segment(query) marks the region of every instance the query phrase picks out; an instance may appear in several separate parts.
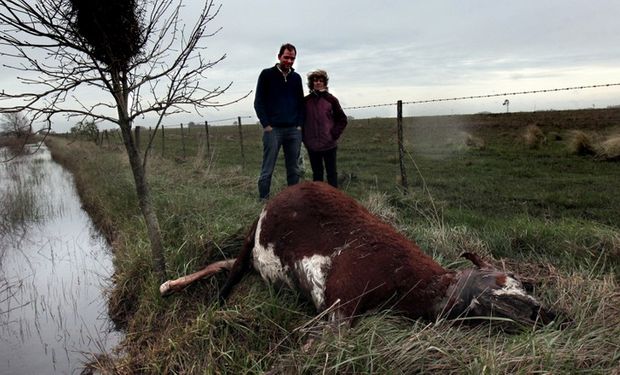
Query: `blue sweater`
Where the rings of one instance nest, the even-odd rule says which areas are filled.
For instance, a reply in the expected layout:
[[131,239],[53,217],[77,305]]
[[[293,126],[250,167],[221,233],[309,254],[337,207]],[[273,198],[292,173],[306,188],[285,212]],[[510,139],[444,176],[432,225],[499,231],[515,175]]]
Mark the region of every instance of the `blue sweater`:
[[302,126],[304,117],[304,98],[302,80],[299,74],[292,69],[285,78],[276,65],[272,67],[265,69],[260,73],[257,84],[254,105],[255,110],[262,126],[283,127]]

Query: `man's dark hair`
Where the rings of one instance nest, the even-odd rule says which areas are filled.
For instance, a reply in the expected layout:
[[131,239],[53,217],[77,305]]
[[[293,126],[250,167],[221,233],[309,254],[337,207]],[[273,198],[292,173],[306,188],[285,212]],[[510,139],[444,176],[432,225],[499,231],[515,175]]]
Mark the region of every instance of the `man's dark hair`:
[[297,53],[296,48],[295,46],[289,43],[288,43],[281,45],[278,55],[278,57],[282,56],[285,50],[287,50],[295,52],[295,54]]

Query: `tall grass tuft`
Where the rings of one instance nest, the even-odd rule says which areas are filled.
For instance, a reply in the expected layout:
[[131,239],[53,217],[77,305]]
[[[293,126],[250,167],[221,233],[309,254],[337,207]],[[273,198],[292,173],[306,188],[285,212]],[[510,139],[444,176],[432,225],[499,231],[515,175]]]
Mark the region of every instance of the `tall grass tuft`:
[[582,131],[575,130],[571,132],[571,133],[568,145],[569,152],[573,154],[580,155],[597,155],[597,150],[594,141],[590,135]]
[[599,150],[597,157],[600,159],[610,161],[620,161],[620,136],[615,136],[601,142]]
[[542,145],[546,143],[546,138],[544,134],[540,128],[535,124],[531,124],[527,126],[523,135],[524,141],[527,146],[532,149],[539,149]]
[[[0,217],[0,235],[4,236],[12,232],[16,233],[21,232],[20,228],[34,224],[41,220],[43,216],[42,208],[37,203],[37,189],[40,189],[41,171],[36,163],[30,165],[26,162],[17,160],[10,163],[0,164],[0,177],[2,177],[0,184],[0,206],[2,210]],[[20,170],[28,168],[27,172]]]
[[620,160],[620,136],[616,135],[612,135],[606,139],[600,139],[603,137],[594,137],[582,131],[575,130],[571,132],[571,137],[568,145],[570,153],[578,155],[588,155],[595,156],[596,160],[612,161],[616,161]]
[[360,203],[368,209],[372,213],[379,218],[395,227],[398,226],[398,222],[397,213],[394,207],[390,206],[388,195],[385,193],[378,192],[370,192]]
[[492,256],[488,246],[474,231],[464,226],[448,227],[444,225],[439,227],[424,227],[420,238],[425,238],[425,248],[432,253],[435,259],[440,263],[445,264],[459,259],[460,255],[466,252],[474,252],[485,258],[490,259]]
[[483,138],[467,133],[465,136],[465,145],[470,148],[472,149],[479,150],[484,150],[486,147],[486,143]]
[[41,218],[41,213],[39,208],[36,203],[37,199],[35,193],[32,188],[21,186],[16,186],[16,188],[5,192],[0,198],[0,206],[4,209],[0,220],[0,234],[5,235],[12,232],[21,232],[16,229],[36,222]]

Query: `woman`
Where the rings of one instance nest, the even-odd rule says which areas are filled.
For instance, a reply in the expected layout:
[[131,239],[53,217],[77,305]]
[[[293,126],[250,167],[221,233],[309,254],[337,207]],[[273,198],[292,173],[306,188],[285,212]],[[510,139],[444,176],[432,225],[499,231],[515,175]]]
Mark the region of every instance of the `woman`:
[[328,92],[328,74],[323,70],[316,70],[308,73],[308,86],[311,92],[304,98],[305,108],[305,120],[303,130],[303,141],[307,149],[313,173],[313,181],[323,181],[324,169],[327,175],[327,182],[334,187],[338,187],[338,180],[336,162],[337,142],[347,124],[347,118],[341,107],[337,98]]

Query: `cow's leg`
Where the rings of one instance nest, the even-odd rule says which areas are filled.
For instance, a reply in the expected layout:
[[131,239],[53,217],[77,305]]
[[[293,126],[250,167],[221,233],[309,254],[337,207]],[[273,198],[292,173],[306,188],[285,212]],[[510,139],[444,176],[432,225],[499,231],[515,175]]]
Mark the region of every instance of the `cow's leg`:
[[253,224],[247,235],[246,235],[242,249],[231,268],[231,271],[224,285],[220,290],[219,297],[219,301],[223,304],[234,286],[238,283],[251,267],[251,257],[255,242],[255,238],[258,222],[258,218]]
[[222,271],[231,269],[236,259],[228,259],[213,263],[199,271],[179,278],[174,280],[169,280],[163,283],[160,287],[160,292],[162,296],[165,296],[171,294],[184,288],[190,284],[200,279],[213,275]]

